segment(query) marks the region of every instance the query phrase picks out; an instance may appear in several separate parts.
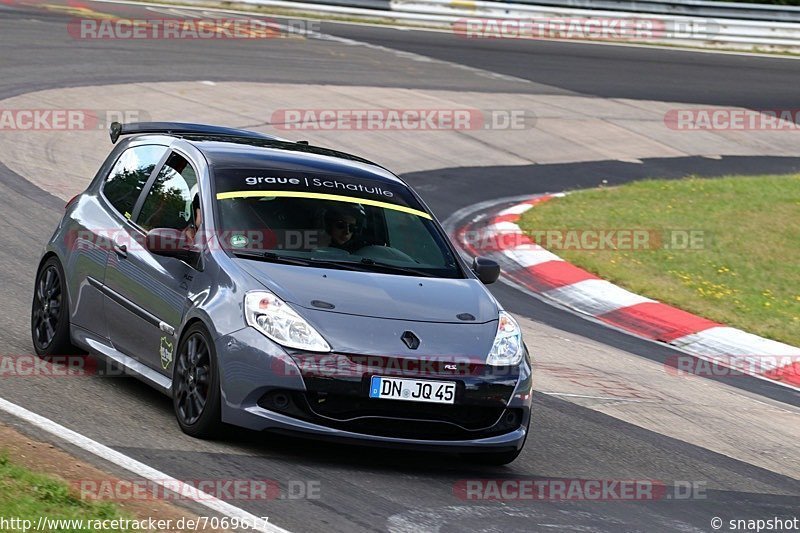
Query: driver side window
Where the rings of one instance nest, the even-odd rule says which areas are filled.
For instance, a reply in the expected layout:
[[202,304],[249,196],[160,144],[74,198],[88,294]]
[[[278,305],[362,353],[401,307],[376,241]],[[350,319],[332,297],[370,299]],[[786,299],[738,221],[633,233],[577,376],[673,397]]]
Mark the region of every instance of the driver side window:
[[195,214],[192,207],[194,197],[197,193],[197,174],[188,161],[182,156],[173,152],[169,157],[150,188],[137,218],[136,223],[146,231],[156,228],[167,228],[183,230],[195,222]]

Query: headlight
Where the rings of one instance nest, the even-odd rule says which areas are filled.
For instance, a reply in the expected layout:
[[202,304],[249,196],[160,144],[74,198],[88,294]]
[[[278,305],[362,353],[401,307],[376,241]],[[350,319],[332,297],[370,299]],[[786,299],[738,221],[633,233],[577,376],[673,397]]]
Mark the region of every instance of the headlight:
[[498,330],[491,350],[487,359],[487,365],[497,366],[516,365],[521,361],[523,354],[523,347],[521,331],[519,325],[511,315],[504,311],[500,311],[499,316]]
[[299,315],[287,304],[270,292],[262,291],[246,293],[244,310],[247,324],[255,328],[272,340],[286,347],[319,352],[330,352],[331,348],[318,332]]

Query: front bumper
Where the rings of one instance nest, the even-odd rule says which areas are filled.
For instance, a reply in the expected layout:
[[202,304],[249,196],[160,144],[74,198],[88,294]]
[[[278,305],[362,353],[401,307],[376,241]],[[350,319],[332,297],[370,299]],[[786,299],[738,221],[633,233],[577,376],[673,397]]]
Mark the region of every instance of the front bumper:
[[[248,327],[218,339],[217,348],[223,397],[222,418],[224,422],[258,431],[262,430],[390,447],[463,451],[479,448],[499,452],[520,449],[524,443],[530,420],[531,370],[526,356],[518,367],[496,368],[463,359],[415,360],[392,357],[343,354],[289,354],[255,330]],[[369,379],[373,375],[412,377],[456,382],[456,404],[448,405],[368,398]]]

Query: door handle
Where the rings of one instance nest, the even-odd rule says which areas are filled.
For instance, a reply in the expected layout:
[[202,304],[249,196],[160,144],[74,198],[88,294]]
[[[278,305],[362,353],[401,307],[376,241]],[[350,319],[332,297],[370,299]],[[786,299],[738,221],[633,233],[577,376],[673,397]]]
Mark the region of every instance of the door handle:
[[124,244],[120,244],[115,242],[113,246],[115,252],[118,256],[122,258],[126,258],[127,256],[127,246]]

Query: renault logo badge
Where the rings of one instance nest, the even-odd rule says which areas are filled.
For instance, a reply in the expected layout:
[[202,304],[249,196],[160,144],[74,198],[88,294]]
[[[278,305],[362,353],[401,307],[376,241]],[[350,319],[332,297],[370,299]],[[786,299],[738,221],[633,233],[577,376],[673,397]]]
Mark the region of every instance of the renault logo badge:
[[420,340],[412,331],[406,331],[402,334],[401,339],[406,345],[409,349],[416,350],[420,344]]

